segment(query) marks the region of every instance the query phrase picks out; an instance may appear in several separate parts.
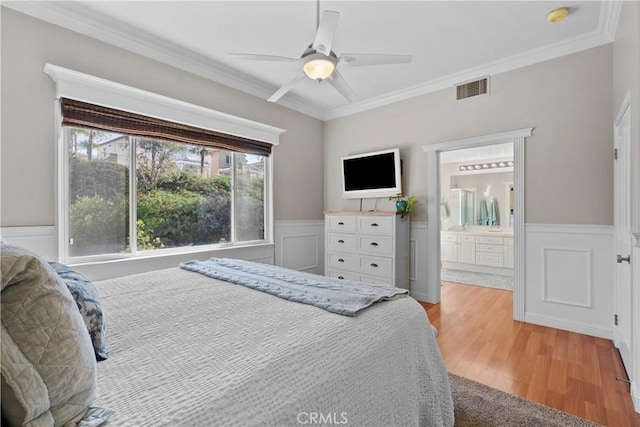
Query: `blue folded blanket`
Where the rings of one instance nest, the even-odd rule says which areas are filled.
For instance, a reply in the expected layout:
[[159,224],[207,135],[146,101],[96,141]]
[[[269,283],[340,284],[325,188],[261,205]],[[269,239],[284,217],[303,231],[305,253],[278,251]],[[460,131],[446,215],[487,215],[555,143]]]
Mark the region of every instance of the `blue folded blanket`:
[[200,261],[194,260],[179,264],[181,268],[200,273],[206,276],[238,284],[295,302],[312,305],[337,314],[352,316],[376,302],[393,299],[407,295],[408,291],[404,289],[337,279],[301,272],[280,267],[243,260],[220,258],[212,258],[207,261]]

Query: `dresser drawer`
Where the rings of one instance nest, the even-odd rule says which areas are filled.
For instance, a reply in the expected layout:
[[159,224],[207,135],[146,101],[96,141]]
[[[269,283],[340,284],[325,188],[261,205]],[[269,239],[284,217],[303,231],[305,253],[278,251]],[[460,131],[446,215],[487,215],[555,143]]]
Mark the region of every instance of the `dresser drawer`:
[[351,272],[342,271],[333,269],[328,269],[327,272],[327,277],[338,278],[336,279],[345,280],[359,281],[359,276],[357,273]]
[[328,233],[328,242],[327,242],[329,250],[349,251],[353,251],[357,249],[358,245],[357,238],[355,234]]
[[486,244],[477,243],[476,246],[476,251],[479,252],[487,252],[502,253],[503,251],[504,245]]
[[476,243],[491,244],[503,245],[503,238],[501,237],[487,236],[476,236]]
[[479,265],[489,266],[496,267],[503,267],[503,253],[476,252],[476,264]]
[[384,217],[372,215],[373,216],[358,216],[358,233],[375,234],[380,234],[391,235],[393,230],[393,221],[392,217]]
[[356,231],[356,216],[350,215],[330,215],[326,217],[327,226],[328,231],[354,232]]
[[364,236],[359,236],[358,241],[358,251],[363,252],[379,255],[389,256],[393,255],[393,240],[391,236],[373,236],[368,235]]
[[392,258],[374,257],[368,257],[364,256],[360,258],[360,272],[365,275],[371,275],[387,277],[391,277],[392,271]]
[[394,286],[390,277],[382,277],[374,276],[360,275],[359,280],[361,282],[365,283],[381,285],[390,286]]
[[357,255],[334,252],[328,252],[328,264],[330,268],[344,269],[350,271],[357,271],[359,267],[359,258]]
[[476,238],[475,236],[467,235],[458,235],[458,240],[456,241],[463,243],[472,243],[476,242]]

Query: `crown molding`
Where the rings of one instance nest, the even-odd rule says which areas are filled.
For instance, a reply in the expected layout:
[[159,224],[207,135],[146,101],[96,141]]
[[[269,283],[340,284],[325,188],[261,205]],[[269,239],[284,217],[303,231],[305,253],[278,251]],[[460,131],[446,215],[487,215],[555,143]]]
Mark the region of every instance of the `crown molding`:
[[610,0],[602,2],[601,7],[600,17],[598,30],[600,31],[612,42],[614,41],[620,14],[622,7],[622,0]]
[[[278,89],[262,81],[169,41],[159,39],[144,31],[128,26],[123,26],[121,22],[101,14],[79,3],[51,1],[3,1],[2,5],[20,12],[155,60],[265,100]],[[598,29],[582,36],[536,49],[396,91],[327,111],[322,110],[305,102],[303,98],[290,92],[276,104],[321,120],[332,120],[451,87],[460,82],[472,80],[480,76],[494,75],[613,42],[622,5],[622,0],[606,0],[601,2],[601,8]]]
[[612,42],[602,31],[597,30],[569,40],[545,46],[472,68],[397,91],[328,111],[324,115],[324,120],[330,120],[354,114],[418,96],[453,87],[461,82],[470,81],[487,75],[491,76],[564,56]]
[[[160,39],[142,30],[129,26],[124,26],[120,21],[104,15],[80,3],[52,1],[3,1],[2,5],[14,10],[124,49],[158,61],[265,100],[275,92],[278,88],[246,74],[169,41]],[[324,114],[322,110],[308,104],[302,98],[290,94],[277,104],[322,120]]]

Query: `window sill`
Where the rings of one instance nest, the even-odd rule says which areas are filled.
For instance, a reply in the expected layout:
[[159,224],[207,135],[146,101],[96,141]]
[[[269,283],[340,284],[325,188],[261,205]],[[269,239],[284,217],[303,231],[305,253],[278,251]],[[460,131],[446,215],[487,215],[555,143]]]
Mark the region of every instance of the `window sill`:
[[179,263],[195,259],[205,260],[214,257],[238,258],[273,264],[275,259],[275,244],[267,242],[263,243],[220,247],[176,248],[176,250],[164,250],[158,254],[148,251],[139,256],[115,259],[74,263],[69,265],[94,281],[104,280],[134,274],[156,270],[177,267]]

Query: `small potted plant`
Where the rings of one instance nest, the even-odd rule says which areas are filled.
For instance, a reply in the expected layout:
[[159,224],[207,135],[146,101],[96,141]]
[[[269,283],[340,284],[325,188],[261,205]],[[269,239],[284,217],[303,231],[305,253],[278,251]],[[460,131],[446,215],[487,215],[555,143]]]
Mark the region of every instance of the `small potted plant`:
[[394,196],[390,196],[389,200],[395,200],[396,211],[401,214],[401,219],[405,219],[411,215],[413,206],[418,202],[417,198],[413,196],[407,196],[399,193]]

